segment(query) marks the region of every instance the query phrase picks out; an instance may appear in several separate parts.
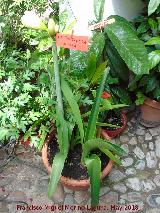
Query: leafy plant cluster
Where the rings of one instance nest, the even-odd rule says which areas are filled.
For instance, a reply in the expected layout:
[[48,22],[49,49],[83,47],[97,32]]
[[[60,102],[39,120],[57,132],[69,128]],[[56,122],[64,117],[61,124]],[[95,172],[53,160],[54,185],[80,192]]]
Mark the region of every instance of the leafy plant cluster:
[[147,4],[146,10],[145,10],[143,15],[139,17],[137,17],[134,21],[134,25],[136,28],[138,37],[143,41],[145,42],[145,45],[147,49],[149,60],[149,68],[150,70],[149,75],[136,75],[134,80],[129,86],[131,91],[137,92],[137,99],[136,103],[138,104],[142,104],[144,102],[145,96],[158,101],[160,100],[160,36],[160,18],[159,20],[160,12],[160,1],[155,0],[151,0],[146,2]]
[[[32,59],[32,54],[29,50],[23,51],[13,50],[10,52],[5,49],[2,50],[1,59],[0,86],[1,96],[0,100],[0,104],[1,136],[1,141],[10,137],[16,139],[22,131],[23,133],[36,121],[40,119],[44,116],[46,121],[49,115],[51,110],[54,102],[52,98],[53,96],[53,88],[51,91],[50,84],[51,78],[49,72],[48,73],[49,68],[50,54],[33,53],[34,57],[34,62]],[[42,134],[42,130],[41,128],[39,134]],[[44,126],[42,127],[44,130]]]
[[52,6],[52,4],[43,0],[39,1],[34,0],[28,1],[23,0],[9,1],[4,0],[0,2],[1,9],[0,14],[0,42],[1,40],[0,49],[0,91],[1,95],[0,100],[0,142],[10,139],[9,138],[17,140],[21,134],[26,133],[25,140],[29,137],[31,141],[31,145],[34,145],[39,148],[41,147],[54,119],[53,120],[54,109],[53,104],[54,106],[54,87],[50,86],[53,81],[53,73],[51,73],[51,65],[52,57],[51,53],[46,51],[50,46],[47,32],[40,34],[34,30],[27,30],[22,26],[21,17],[26,10],[35,10],[39,13],[44,15],[44,20],[45,20],[57,12],[57,5]]

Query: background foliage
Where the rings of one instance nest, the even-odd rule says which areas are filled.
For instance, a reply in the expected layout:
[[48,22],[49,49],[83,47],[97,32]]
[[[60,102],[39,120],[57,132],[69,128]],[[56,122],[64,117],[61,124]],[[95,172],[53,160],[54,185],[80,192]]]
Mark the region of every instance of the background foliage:
[[[47,19],[58,13],[58,9],[57,5],[45,0],[28,0],[30,1],[22,0],[5,0],[0,2],[0,58],[1,62],[0,67],[0,94],[1,92],[0,101],[0,141],[3,141],[9,138],[17,139],[21,133],[29,130],[27,133],[26,138],[32,135],[32,139],[31,144],[37,146],[38,142],[45,137],[51,126],[51,119],[53,122],[53,116],[54,112],[53,108],[54,102],[53,100],[54,88],[50,86],[53,79],[53,70],[51,70],[51,61],[52,57],[50,51],[46,51],[50,48],[50,41],[46,32],[40,33],[34,30],[29,30],[23,27],[20,19],[26,10],[35,10],[38,14],[42,16],[44,21],[49,20]],[[35,127],[39,127],[37,131]],[[34,128],[31,128],[32,124]]]

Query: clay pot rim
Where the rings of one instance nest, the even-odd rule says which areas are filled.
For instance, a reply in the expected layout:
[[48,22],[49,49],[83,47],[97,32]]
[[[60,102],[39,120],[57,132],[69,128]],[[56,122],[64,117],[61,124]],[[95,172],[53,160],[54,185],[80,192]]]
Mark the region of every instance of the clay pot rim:
[[160,102],[154,100],[147,97],[146,96],[146,100],[145,98],[144,104],[156,109],[159,109],[160,111]]
[[[89,179],[79,180],[71,179],[67,177],[61,176],[60,181],[62,184],[70,186],[77,188],[77,187],[81,187],[85,188],[86,186],[86,188],[90,186],[90,181]],[[52,136],[47,139],[42,149],[42,159],[45,166],[49,174],[51,173],[52,168],[48,160],[47,149],[48,151],[48,144],[50,141],[50,140],[53,136],[53,134],[51,134]],[[101,179],[102,179],[108,175],[111,170],[113,166],[113,161],[111,160],[109,160],[108,164],[106,166],[103,170],[101,174]],[[107,135],[106,135],[102,137],[106,138],[106,140],[111,140],[111,138]]]

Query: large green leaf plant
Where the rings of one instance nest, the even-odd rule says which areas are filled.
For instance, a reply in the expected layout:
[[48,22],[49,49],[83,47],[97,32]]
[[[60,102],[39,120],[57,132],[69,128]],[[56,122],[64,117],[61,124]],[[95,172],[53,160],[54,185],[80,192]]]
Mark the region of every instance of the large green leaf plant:
[[[128,86],[130,82],[130,75],[141,75],[149,74],[149,63],[147,51],[144,44],[142,40],[138,38],[137,34],[132,24],[122,17],[115,15],[106,18],[111,23],[107,25],[102,29],[98,29],[93,31],[93,46],[92,44],[89,53],[81,53],[74,51],[70,52],[73,57],[71,59],[71,67],[74,71],[73,75],[78,77],[79,80],[83,76],[87,77],[90,82],[94,85],[95,81],[94,77],[97,77],[97,72],[100,77],[100,73],[97,69],[96,65],[100,65],[99,70],[103,66],[101,63],[102,61],[107,61],[110,68],[110,72],[106,81],[105,88],[113,97],[115,104],[121,103],[129,105],[132,104],[132,100],[130,92]],[[103,20],[104,6],[107,1],[101,0],[94,0],[94,6],[95,20],[92,22],[99,22]],[[102,59],[103,54],[103,60],[99,60],[99,55]],[[93,73],[95,75],[93,78]],[[85,59],[88,58],[88,60]]]

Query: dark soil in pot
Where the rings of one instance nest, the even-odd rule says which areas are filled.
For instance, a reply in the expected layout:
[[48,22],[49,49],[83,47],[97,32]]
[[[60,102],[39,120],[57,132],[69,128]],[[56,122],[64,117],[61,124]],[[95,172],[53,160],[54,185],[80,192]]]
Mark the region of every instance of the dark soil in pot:
[[108,126],[104,128],[111,131],[121,128],[124,124],[123,121],[122,114],[118,115],[117,115],[113,113],[112,114],[108,114],[105,119],[105,122],[109,124],[117,126],[117,128],[115,127],[108,127]]
[[[81,159],[82,149],[81,144],[79,144],[75,146],[73,150],[70,149],[66,160],[65,165],[62,172],[62,175],[69,178],[77,180],[82,180],[87,179],[89,178],[86,167],[81,164]],[[53,159],[55,155],[59,150],[58,145],[56,139],[53,139],[50,144],[49,142],[48,149],[48,156],[49,162],[52,166]],[[105,168],[109,161],[109,158],[104,154],[98,151],[91,152],[93,153],[97,153],[101,160],[101,170],[103,170]]]

